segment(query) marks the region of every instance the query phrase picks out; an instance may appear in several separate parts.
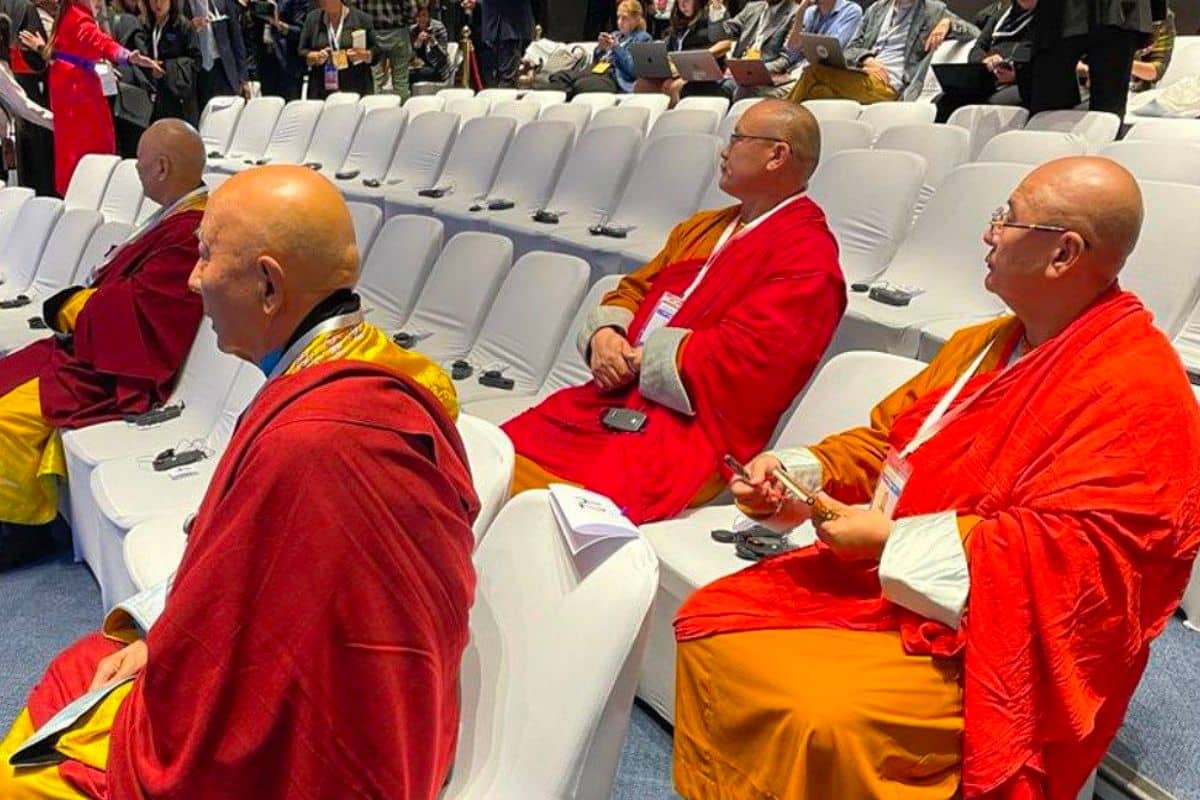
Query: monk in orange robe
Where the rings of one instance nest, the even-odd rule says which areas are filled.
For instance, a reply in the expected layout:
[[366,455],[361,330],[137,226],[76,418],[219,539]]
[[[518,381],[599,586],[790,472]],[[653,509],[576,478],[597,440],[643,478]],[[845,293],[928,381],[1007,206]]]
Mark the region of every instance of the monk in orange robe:
[[[811,447],[760,455],[749,466],[750,480],[733,482],[734,496],[746,512],[786,529],[814,516],[818,542],[721,579],[693,594],[678,613],[675,785],[687,800],[786,798],[1072,800],[1107,750],[1147,662],[1150,641],[1164,628],[1185,586],[1200,540],[1200,414],[1180,361],[1137,297],[1119,288],[1117,274],[1137,240],[1143,212],[1137,183],[1123,168],[1102,158],[1071,158],[1050,162],[1029,174],[988,226],[987,284],[1016,314],[958,332],[925,370],[876,406],[869,426],[834,435]],[[770,472],[783,464],[800,482],[824,489],[813,507],[785,498]]]
[[[666,518],[718,494],[725,483],[721,456],[728,452],[748,459],[767,443],[778,421],[807,382],[833,335],[847,302],[834,239],[818,206],[803,193],[819,159],[820,137],[816,121],[805,108],[782,101],[766,99],[745,112],[722,155],[720,186],[742,203],[722,210],[701,212],[674,228],[663,250],[644,267],[623,280],[588,317],[577,342],[594,378],[585,385],[563,389],[503,426],[517,449],[514,492],[565,481],[611,496],[634,523]],[[611,421],[611,412],[643,414],[639,430],[622,430]]]
[[[115,608],[104,631],[79,641],[55,660],[0,748],[0,798],[276,799],[437,798],[455,753],[459,717],[458,676],[474,587],[472,520],[479,508],[453,419],[457,408],[451,379],[425,357],[402,350],[363,318],[354,286],[359,262],[350,213],[333,184],[304,167],[280,166],[246,171],[215,190],[199,232],[200,256],[190,279],[214,325],[220,348],[261,366],[269,379],[242,417],[190,529],[186,551],[170,586],[154,588]],[[10,767],[10,757],[32,733],[73,699],[98,686],[112,690],[43,749],[50,763]]]

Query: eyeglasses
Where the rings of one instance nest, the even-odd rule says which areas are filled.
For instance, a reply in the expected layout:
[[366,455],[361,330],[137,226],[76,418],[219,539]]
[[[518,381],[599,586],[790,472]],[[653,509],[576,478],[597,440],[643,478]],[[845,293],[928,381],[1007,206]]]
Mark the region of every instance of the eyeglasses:
[[990,224],[993,234],[998,233],[1001,228],[1009,227],[1030,230],[1060,233],[1065,233],[1071,230],[1063,226],[1015,222],[1010,220],[1011,208],[1007,205],[996,208],[991,217]]
[[789,144],[787,141],[776,137],[772,137],[744,134],[732,132],[729,137],[729,143],[731,147],[739,142],[745,140],[758,140],[769,141],[779,143]]

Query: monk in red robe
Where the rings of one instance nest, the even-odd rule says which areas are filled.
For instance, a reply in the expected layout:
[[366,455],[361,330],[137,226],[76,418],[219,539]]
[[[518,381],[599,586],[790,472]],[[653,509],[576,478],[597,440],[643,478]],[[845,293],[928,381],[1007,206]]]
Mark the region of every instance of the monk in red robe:
[[[354,286],[359,264],[351,215],[333,184],[304,167],[280,166],[248,171],[227,181],[213,194],[200,231],[200,257],[191,276],[223,349],[261,366],[269,380],[242,417],[191,527],[186,551],[169,589],[150,590],[113,611],[102,634],[83,639],[55,661],[0,749],[0,796],[7,798],[209,798],[434,800],[448,775],[458,732],[458,676],[474,589],[472,520],[479,508],[453,419],[455,404],[451,379],[427,358],[403,350],[364,320]],[[30,732],[89,687],[116,687],[52,743],[55,763],[13,768],[8,759]]]
[[[663,250],[643,268],[626,277],[588,317],[579,338],[580,350],[592,368],[593,381],[559,391],[503,426],[518,452],[513,492],[560,482],[577,484],[611,497],[635,523],[670,517],[717,494],[724,487],[722,456],[728,452],[747,459],[765,446],[781,416],[804,387],[832,337],[846,304],[845,289],[834,239],[818,206],[803,193],[819,158],[820,140],[817,122],[803,106],[765,99],[744,114],[721,155],[720,188],[742,202],[726,209],[701,212],[674,228]],[[634,431],[621,429],[621,417],[634,418]]]
[[1150,642],[1165,626],[1185,587],[1200,540],[1200,413],[1178,356],[1137,297],[1119,288],[1117,274],[1138,237],[1143,211],[1138,185],[1126,170],[1106,159],[1072,158],[1049,162],[1026,177],[987,227],[987,285],[1016,313],[957,333],[926,369],[877,405],[869,426],[834,435],[811,447],[761,455],[749,467],[750,481],[734,481],[733,494],[745,511],[787,528],[818,514],[810,506],[787,499],[769,474],[781,465],[809,487],[822,487],[816,544],[771,559],[698,590],[679,611],[675,781],[687,799],[887,797],[899,800],[1073,800],[1108,749],[1146,664]]
[[67,288],[44,302],[42,325],[56,332],[0,359],[0,521],[9,525],[0,542],[0,568],[47,547],[49,536],[38,527],[53,520],[57,512],[58,484],[67,475],[59,431],[145,412],[168,397],[198,328],[202,312],[200,300],[187,289],[187,278],[197,254],[195,234],[208,195],[202,181],[206,153],[197,131],[179,120],[163,120],[150,127],[139,142],[138,170],[146,196],[162,205],[91,277],[88,285]]

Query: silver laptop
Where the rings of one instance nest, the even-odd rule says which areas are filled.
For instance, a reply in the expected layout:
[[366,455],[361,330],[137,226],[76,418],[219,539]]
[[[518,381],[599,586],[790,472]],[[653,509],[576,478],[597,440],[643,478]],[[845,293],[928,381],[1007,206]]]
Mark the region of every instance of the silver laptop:
[[723,80],[724,73],[717,63],[715,57],[707,50],[693,50],[669,53],[669,59],[677,71],[679,77],[687,81],[693,81],[714,82]]
[[666,79],[672,77],[671,67],[668,61],[668,50],[665,42],[631,43],[628,48],[633,64],[634,73],[637,78],[650,79]]
[[789,39],[789,47],[802,51],[808,64],[819,64],[830,67],[855,71],[863,71],[861,67],[848,63],[845,59],[840,42],[836,37],[830,36],[795,32]]

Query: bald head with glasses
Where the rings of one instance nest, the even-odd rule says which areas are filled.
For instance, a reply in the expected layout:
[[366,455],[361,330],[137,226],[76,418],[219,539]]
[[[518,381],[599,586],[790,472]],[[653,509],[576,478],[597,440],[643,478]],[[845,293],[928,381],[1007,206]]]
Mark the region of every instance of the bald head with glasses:
[[820,153],[820,130],[815,118],[804,106],[781,100],[765,99],[752,106],[741,116],[721,153],[720,176],[720,189],[742,202],[742,222],[748,222],[770,209],[786,198],[805,190],[819,161]]

